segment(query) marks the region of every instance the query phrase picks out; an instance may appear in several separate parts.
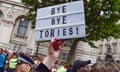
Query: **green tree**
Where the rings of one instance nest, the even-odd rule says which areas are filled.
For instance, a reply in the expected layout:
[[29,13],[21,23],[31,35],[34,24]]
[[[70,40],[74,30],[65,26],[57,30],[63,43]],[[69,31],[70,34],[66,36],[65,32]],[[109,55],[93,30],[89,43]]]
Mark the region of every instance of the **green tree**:
[[[90,45],[95,47],[93,43],[93,41],[101,40],[106,39],[108,39],[110,37],[116,38],[120,38],[120,26],[119,22],[120,16],[120,0],[114,0],[116,1],[112,0],[84,0],[85,14],[86,22],[85,20],[86,24],[86,38],[82,41],[85,41],[89,43]],[[30,7],[30,9],[28,13],[27,14],[27,18],[33,22],[33,26],[32,26],[34,29],[35,23],[36,12],[37,8],[41,8],[44,7],[58,4],[63,3],[69,2],[69,0],[22,0],[23,4],[29,7]],[[76,50],[76,46],[78,42],[81,39],[73,39],[73,42],[71,46],[69,47],[71,48],[69,52],[67,62],[68,62],[67,64],[71,63],[74,58],[75,50]],[[76,0],[71,0],[74,1],[78,1]]]

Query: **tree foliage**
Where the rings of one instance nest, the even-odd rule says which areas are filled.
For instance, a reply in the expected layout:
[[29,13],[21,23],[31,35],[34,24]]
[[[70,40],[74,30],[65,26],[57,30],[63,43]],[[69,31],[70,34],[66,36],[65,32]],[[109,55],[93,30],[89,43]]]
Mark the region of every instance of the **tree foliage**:
[[86,1],[84,0],[85,6],[86,22],[87,39],[87,40],[91,41],[92,40],[98,41],[96,40],[106,39],[110,37],[119,38],[120,36],[120,26],[117,22],[119,21],[120,17],[120,9],[119,4],[120,6],[120,0],[115,0],[117,1],[111,0],[92,0]]
[[[115,0],[117,1],[111,0],[84,0],[85,14],[86,22],[85,20],[86,24],[86,31],[87,37],[86,35],[85,41],[90,42],[88,43],[92,45],[92,42],[95,41],[103,39],[106,39],[110,37],[119,38],[120,36],[120,26],[118,20],[119,22],[120,16],[120,0]],[[31,8],[30,9],[28,13],[27,14],[27,18],[32,21],[32,26],[34,29],[35,25],[35,22],[36,12],[38,8],[40,8],[48,6],[55,5],[63,3],[69,2],[69,0],[22,0],[22,3],[27,6]],[[78,1],[76,0],[71,0],[74,1]]]

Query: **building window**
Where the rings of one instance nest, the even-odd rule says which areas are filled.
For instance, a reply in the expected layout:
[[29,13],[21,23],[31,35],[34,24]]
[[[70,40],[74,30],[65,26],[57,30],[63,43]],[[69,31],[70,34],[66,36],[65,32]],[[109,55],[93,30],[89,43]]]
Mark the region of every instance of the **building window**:
[[24,52],[24,51],[26,47],[25,45],[13,43],[13,49],[11,50],[19,52]]
[[28,22],[29,24],[28,20],[24,19],[26,18],[21,18],[19,24],[17,32],[17,34],[24,35],[26,35],[28,27]]
[[67,59],[67,53],[63,52],[61,52],[59,58],[64,61]]
[[107,44],[106,46],[107,50],[106,48],[106,53],[112,53],[112,49],[111,45]]
[[112,46],[114,55],[115,54],[117,53],[117,43],[113,43]]
[[99,54],[102,54],[103,52],[103,45],[99,45]]
[[17,51],[19,52],[23,52],[24,51],[23,47],[24,49],[23,45],[18,45],[18,47]]
[[14,44],[13,49],[13,51],[17,51],[17,46],[18,45]]

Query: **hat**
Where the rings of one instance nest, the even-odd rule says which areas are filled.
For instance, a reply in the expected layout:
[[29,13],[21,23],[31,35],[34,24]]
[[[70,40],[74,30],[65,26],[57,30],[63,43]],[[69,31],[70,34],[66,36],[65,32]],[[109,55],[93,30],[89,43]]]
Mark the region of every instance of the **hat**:
[[27,56],[22,53],[21,52],[18,56],[18,62],[21,63],[26,63],[30,65],[31,67],[34,63],[31,58]]
[[91,63],[91,60],[86,61],[76,60],[73,65],[73,70],[75,70],[81,67],[83,67]]

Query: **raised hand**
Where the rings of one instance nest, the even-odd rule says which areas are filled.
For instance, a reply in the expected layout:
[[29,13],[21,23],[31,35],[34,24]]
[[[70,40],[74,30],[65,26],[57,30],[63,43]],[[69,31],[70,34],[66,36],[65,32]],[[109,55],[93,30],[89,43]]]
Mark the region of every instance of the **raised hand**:
[[63,43],[65,41],[61,40],[56,39],[58,38],[53,38],[50,42],[48,48],[48,54],[43,61],[43,65],[44,64],[49,68],[47,69],[51,69],[52,65],[54,64],[58,57],[60,52],[60,47]]

